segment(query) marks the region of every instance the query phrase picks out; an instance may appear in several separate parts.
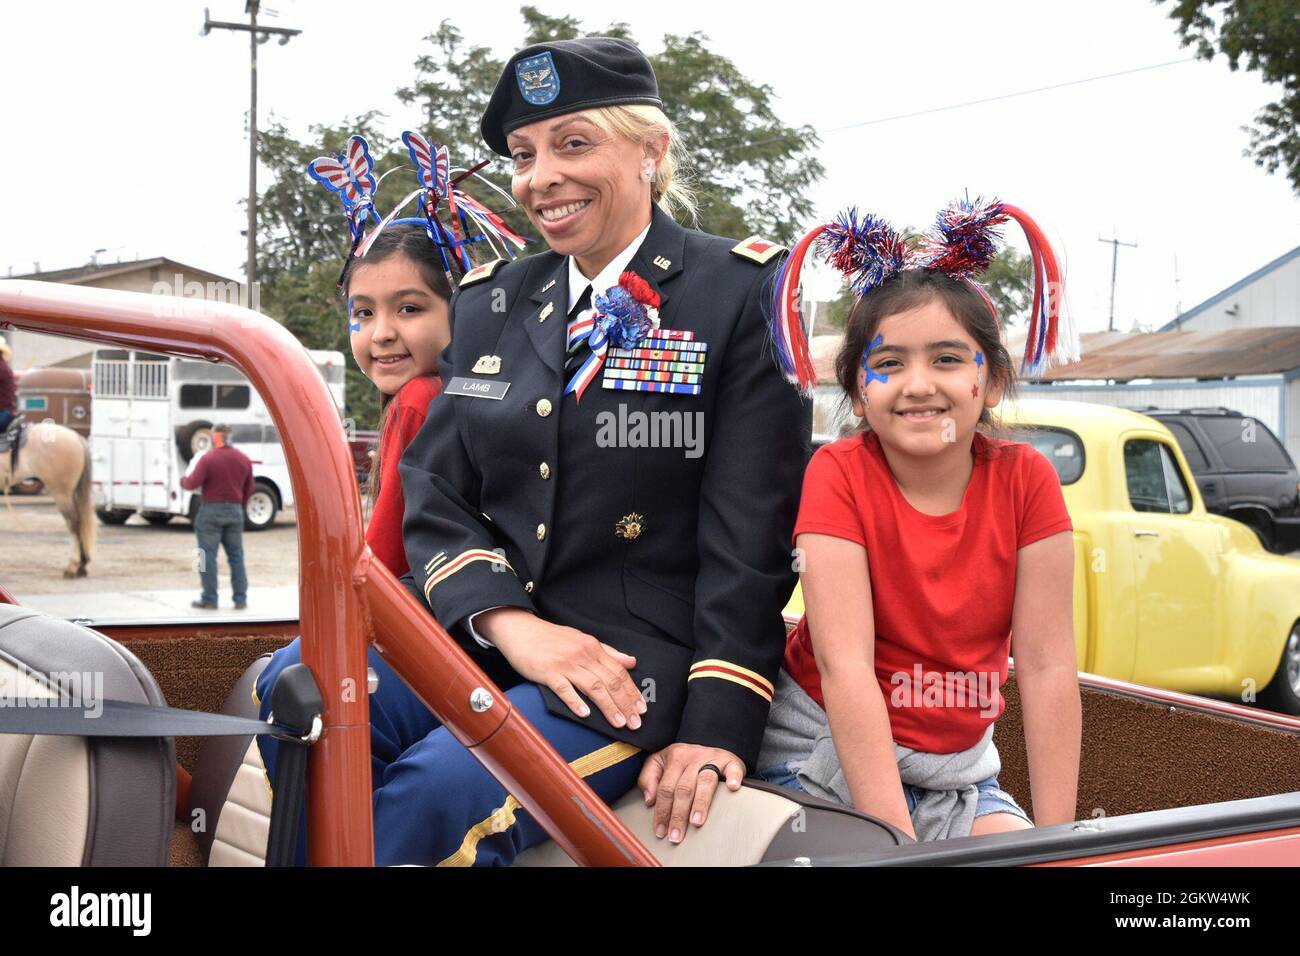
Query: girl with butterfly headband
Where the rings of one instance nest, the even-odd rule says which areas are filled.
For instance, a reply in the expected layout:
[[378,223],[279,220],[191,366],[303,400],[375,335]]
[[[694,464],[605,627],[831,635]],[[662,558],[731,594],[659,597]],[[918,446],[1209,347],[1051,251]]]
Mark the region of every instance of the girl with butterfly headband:
[[[496,214],[460,188],[459,183],[477,170],[452,169],[446,146],[437,146],[410,130],[401,136],[417,174],[418,186],[381,219],[375,208],[375,193],[381,181],[401,166],[376,177],[368,143],[359,135],[351,136],[341,154],[318,158],[308,165],[308,175],[341,198],[351,245],[337,285],[346,301],[351,350],[358,367],[381,391],[380,443],[366,491],[372,510],[365,537],[376,558],[398,577],[409,571],[401,532],[405,503],[397,467],[403,452],[423,425],[429,404],[443,391],[437,362],[451,339],[449,303],[457,280],[474,267],[469,250],[480,244],[498,257],[510,256],[527,242]],[[298,639],[275,654],[257,683],[259,696],[269,708],[269,690],[281,669],[301,659]],[[372,649],[368,661],[388,688],[398,686],[399,680]],[[277,745],[272,737],[258,738],[268,767],[273,767]],[[397,218],[414,201],[418,201],[417,217]]]
[[1014,648],[1036,818],[1040,826],[1074,819],[1081,726],[1072,617],[1073,537],[1056,471],[1031,445],[993,436],[991,410],[1014,389],[1015,374],[991,300],[978,282],[997,251],[1002,226],[1014,219],[1027,233],[1035,275],[1034,305],[1022,368],[1036,371],[1078,349],[1062,317],[1061,268],[1040,229],[1023,210],[998,202],[965,201],[941,211],[931,234],[909,241],[879,218],[850,211],[808,233],[795,247],[778,278],[771,318],[778,359],[789,379],[807,390],[816,382],[799,315],[799,278],[808,255],[819,255],[841,272],[857,297],[836,362],[836,377],[864,429],[818,450],[807,468],[795,535],[806,614],[791,634],[758,766],[761,777],[851,805],[923,841],[1033,826],[1013,797],[998,787],[999,758],[992,737]]

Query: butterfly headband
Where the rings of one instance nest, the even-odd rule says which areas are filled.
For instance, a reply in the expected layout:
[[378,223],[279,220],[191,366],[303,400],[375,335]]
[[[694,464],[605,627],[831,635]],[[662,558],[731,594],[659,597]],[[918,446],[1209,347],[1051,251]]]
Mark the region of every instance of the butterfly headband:
[[[337,285],[341,288],[353,259],[364,257],[379,234],[393,223],[423,225],[439,253],[444,269],[450,278],[454,266],[464,273],[473,267],[466,248],[471,243],[484,241],[501,258],[516,258],[511,245],[521,250],[528,240],[511,229],[500,216],[458,187],[460,182],[472,175],[514,205],[514,199],[478,173],[486,161],[468,170],[451,168],[447,146],[435,146],[418,133],[407,131],[401,135],[418,175],[419,187],[404,197],[388,215],[381,218],[375,208],[374,195],[382,179],[401,166],[376,177],[367,141],[359,134],[349,137],[344,151],[333,157],[319,157],[308,164],[307,174],[340,197],[351,236],[351,247]],[[420,216],[397,219],[402,209],[418,197]],[[366,219],[373,219],[376,225],[366,234]]]
[[988,269],[1002,239],[1000,228],[1012,219],[1022,227],[1028,242],[1034,271],[1034,296],[1021,374],[1037,375],[1051,365],[1079,358],[1078,341],[1065,312],[1060,264],[1040,228],[1022,209],[996,200],[986,201],[957,200],[938,214],[933,230],[911,243],[882,219],[870,214],[860,217],[854,208],[841,213],[834,221],[815,226],[795,246],[778,273],[771,316],[772,333],[779,364],[787,379],[807,392],[817,384],[802,321],[800,278],[810,250],[838,270],[858,299],[869,294],[888,279],[904,270],[918,268],[935,270],[969,283],[980,294],[996,318],[994,304],[976,278]]

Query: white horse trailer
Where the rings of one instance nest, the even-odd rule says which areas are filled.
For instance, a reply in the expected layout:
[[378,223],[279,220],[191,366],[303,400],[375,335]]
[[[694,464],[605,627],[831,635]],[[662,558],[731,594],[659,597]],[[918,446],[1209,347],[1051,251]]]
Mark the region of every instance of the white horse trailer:
[[[119,525],[138,512],[152,524],[164,524],[177,514],[192,519],[198,510],[200,495],[182,488],[181,481],[195,458],[211,447],[211,428],[220,422],[231,425],[231,443],[251,458],[256,489],[246,508],[246,527],[255,530],[271,526],[279,509],[293,506],[292,489],[279,435],[260,396],[243,375],[230,366],[142,352],[98,348],[93,361],[91,425],[94,500],[100,521]],[[308,350],[342,413],[344,400],[345,364],[342,352]]]

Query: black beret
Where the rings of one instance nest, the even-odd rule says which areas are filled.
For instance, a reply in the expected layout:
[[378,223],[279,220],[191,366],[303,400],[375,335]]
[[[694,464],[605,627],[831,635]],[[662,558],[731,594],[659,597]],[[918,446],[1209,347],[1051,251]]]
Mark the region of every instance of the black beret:
[[508,132],[538,120],[592,108],[629,104],[646,104],[662,108],[656,77],[649,61],[632,42],[610,37],[588,37],[535,44],[516,53],[507,63],[484,112],[480,126],[483,139],[494,152],[509,156],[506,138]]

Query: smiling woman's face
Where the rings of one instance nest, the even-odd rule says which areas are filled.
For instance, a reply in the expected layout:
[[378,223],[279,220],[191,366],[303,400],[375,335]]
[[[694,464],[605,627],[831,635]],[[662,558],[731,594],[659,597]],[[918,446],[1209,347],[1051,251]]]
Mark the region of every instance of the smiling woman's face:
[[593,276],[650,224],[650,184],[642,177],[643,163],[655,167],[667,142],[640,145],[618,134],[607,132],[580,112],[531,123],[507,135],[513,166],[512,192],[533,225],[556,253],[574,256],[585,275]]

